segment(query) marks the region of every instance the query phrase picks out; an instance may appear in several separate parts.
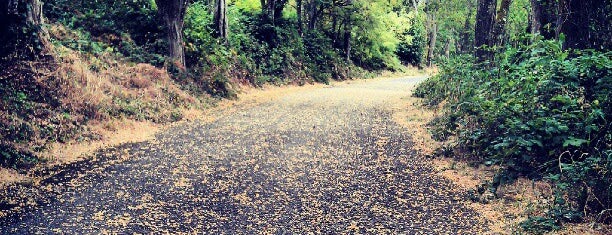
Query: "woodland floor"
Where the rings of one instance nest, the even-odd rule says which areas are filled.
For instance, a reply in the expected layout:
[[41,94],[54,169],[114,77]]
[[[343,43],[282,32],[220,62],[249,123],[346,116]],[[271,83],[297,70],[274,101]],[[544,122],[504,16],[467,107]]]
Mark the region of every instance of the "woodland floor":
[[[213,121],[200,120],[185,122],[162,131],[153,140],[100,150],[91,159],[56,168],[58,174],[34,185],[16,185],[7,188],[3,200],[9,198],[24,208],[0,218],[0,234],[25,233],[148,233],[152,232],[230,234],[299,234],[320,233],[415,234],[478,234],[488,229],[484,218],[465,204],[465,192],[449,180],[436,173],[432,163],[413,148],[411,131],[397,124],[393,117],[398,101],[409,97],[411,88],[423,78],[408,77],[391,79],[378,79],[322,86],[288,92],[270,100],[238,109]],[[11,207],[10,202],[0,206]]]

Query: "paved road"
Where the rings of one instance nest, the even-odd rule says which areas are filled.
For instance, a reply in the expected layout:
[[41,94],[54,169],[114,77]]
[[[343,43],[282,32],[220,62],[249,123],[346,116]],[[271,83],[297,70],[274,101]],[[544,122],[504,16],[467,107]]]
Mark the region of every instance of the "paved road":
[[463,205],[464,195],[456,192],[452,183],[434,174],[427,160],[411,151],[411,137],[391,119],[392,103],[407,95],[418,78],[383,79],[319,88],[286,95],[276,100],[236,112],[211,123],[195,122],[178,125],[158,135],[155,141],[120,146],[102,151],[92,160],[69,167],[56,176],[35,187],[16,189],[6,194],[43,194],[48,196],[32,196],[31,208],[0,220],[0,233],[148,233],[155,232],[211,234],[331,234],[344,233],[389,234],[473,234],[482,229],[480,215]]

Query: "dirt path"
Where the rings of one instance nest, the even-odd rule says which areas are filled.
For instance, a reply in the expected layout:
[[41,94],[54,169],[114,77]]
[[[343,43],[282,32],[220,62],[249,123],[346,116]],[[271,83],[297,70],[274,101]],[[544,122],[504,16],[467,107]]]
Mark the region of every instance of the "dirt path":
[[101,151],[91,160],[75,164],[37,186],[23,187],[8,192],[15,194],[49,195],[44,197],[34,196],[22,206],[30,208],[0,220],[0,233],[136,233],[167,232],[171,233],[248,234],[366,233],[371,234],[473,234],[483,230],[480,216],[462,204],[464,197],[451,182],[434,174],[429,162],[411,149],[411,137],[406,129],[399,127],[391,117],[395,103],[409,95],[409,91],[420,78],[401,78],[362,81],[289,93],[277,99],[236,112],[212,122],[191,122],[178,125],[158,134],[155,141],[125,145]]

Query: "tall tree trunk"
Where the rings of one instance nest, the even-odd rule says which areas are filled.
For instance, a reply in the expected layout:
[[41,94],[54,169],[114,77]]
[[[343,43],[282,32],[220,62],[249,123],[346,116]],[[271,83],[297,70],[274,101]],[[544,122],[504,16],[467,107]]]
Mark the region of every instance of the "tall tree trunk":
[[319,10],[318,9],[323,6],[319,6],[318,1],[316,1],[312,0],[309,9],[310,14],[310,19],[308,23],[308,29],[311,30],[311,31],[316,29],[316,27],[318,19]]
[[559,0],[561,6],[559,10],[562,16],[559,22],[563,22],[561,31],[566,35],[565,47],[581,49],[591,48],[601,50],[609,50],[612,46],[612,14],[610,9],[612,9],[612,0]]
[[351,31],[352,25],[351,18],[351,14],[350,14],[346,17],[348,17],[344,26],[344,41],[345,57],[346,61],[350,61],[351,55],[351,39],[352,29]]
[[215,36],[218,38],[222,39],[224,44],[227,44],[228,32],[227,6],[225,0],[216,0],[215,5],[214,17],[213,18],[215,26]]
[[546,39],[554,39],[558,38],[561,27],[562,21],[562,17],[560,10],[564,4],[560,4],[560,0],[531,0],[531,30],[530,30],[532,34],[537,34],[541,35]]
[[[26,53],[35,56],[46,54],[50,48],[49,34],[44,25],[43,6],[43,2],[40,0],[9,0],[1,2],[0,11],[0,22],[2,22],[0,26],[0,43],[6,44],[0,47],[2,54],[7,53]],[[35,41],[25,41],[29,44],[31,43],[37,45],[28,45],[26,49],[18,43],[22,37],[29,38],[29,36],[23,35],[16,35],[10,32],[10,27],[23,27],[24,24],[32,28],[33,32],[35,35]],[[25,9],[25,12],[21,12],[21,9]],[[17,31],[21,33],[21,28]],[[33,50],[27,49],[28,48],[34,48]]]
[[39,40],[46,46],[48,45],[49,41],[48,42],[49,37],[48,33],[44,26],[43,8],[43,4],[41,0],[26,0],[27,7],[26,22],[31,25],[35,27],[38,35]]
[[432,16],[431,30],[429,36],[429,43],[427,57],[427,66],[431,67],[433,64],[434,51],[435,51],[437,36],[437,24],[435,21],[435,16]]
[[287,4],[288,0],[261,0],[262,11],[268,18],[273,25],[275,24],[276,20],[282,17],[282,13],[285,5]]
[[447,58],[451,57],[450,56],[450,50],[451,40],[449,37],[446,41],[444,48],[444,56]]
[[531,4],[531,13],[530,11],[529,19],[530,33],[535,35],[540,33],[540,31],[542,20],[542,15],[541,17],[542,9],[542,5],[540,4],[540,0],[530,0]]
[[336,8],[333,1],[332,2],[332,7],[331,11],[332,25],[331,32],[333,33],[332,40],[332,45],[336,46],[337,45],[337,41],[339,34],[339,28],[342,26],[338,27],[338,22]]
[[344,39],[345,53],[345,57],[346,61],[350,61],[351,55],[351,50],[352,44],[351,46],[352,28],[352,17],[353,13],[355,10],[353,7],[353,0],[347,0],[345,8],[346,10],[346,18],[347,16],[346,22],[344,28]]
[[184,18],[187,6],[187,0],[156,0],[159,13],[161,14],[165,24],[167,33],[168,49],[169,56],[174,64],[178,66],[181,69],[185,69],[185,57],[183,45],[183,34]]
[[462,40],[458,44],[460,51],[465,52],[471,52],[473,49],[471,41],[470,43],[471,27],[471,20],[473,13],[473,6],[474,8],[472,1],[468,1],[468,5],[467,6],[468,12],[464,25],[462,32],[460,33],[461,37],[460,40]]
[[475,48],[476,46],[475,56],[478,62],[482,62],[486,60],[489,56],[488,47],[492,46],[488,43],[490,42],[489,37],[493,27],[495,18],[495,13],[497,2],[497,0],[478,0],[478,5],[476,18],[475,33]]
[[503,38],[505,34],[509,10],[512,0],[502,0],[501,5],[497,13],[495,23],[491,33],[490,34],[490,40],[491,40],[489,44],[493,46],[501,46],[503,42]]
[[302,0],[296,0],[297,21],[298,27],[298,31],[300,35],[300,37],[303,37],[303,32],[302,11]]

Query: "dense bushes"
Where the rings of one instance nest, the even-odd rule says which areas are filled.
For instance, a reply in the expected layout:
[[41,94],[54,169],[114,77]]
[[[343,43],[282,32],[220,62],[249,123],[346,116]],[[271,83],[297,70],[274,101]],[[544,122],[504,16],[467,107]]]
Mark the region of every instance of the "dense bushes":
[[264,83],[301,83],[312,81],[328,83],[330,79],[349,79],[352,65],[341,56],[340,49],[334,47],[331,38],[321,31],[307,31],[301,36],[296,27],[296,22],[294,18],[286,18],[278,19],[273,23],[261,12],[230,6],[228,10],[230,32],[227,44],[214,37],[212,27],[212,15],[208,6],[203,3],[193,3],[187,11],[185,33],[187,64],[199,77],[203,76],[212,81],[224,80],[226,83],[230,79],[246,81],[259,86]]
[[65,46],[79,51],[98,54],[108,49],[139,63],[149,63],[160,66],[164,63],[163,55],[166,50],[166,44],[156,11],[155,2],[150,0],[116,1],[77,1],[60,0],[56,1],[49,1],[43,9],[50,22],[60,23],[71,31],[71,37],[58,38],[57,42]]
[[434,136],[441,139],[457,134],[456,147],[461,153],[479,156],[488,164],[497,164],[506,170],[498,178],[512,178],[517,175],[538,178],[544,177],[554,183],[556,188],[556,207],[549,211],[551,220],[534,219],[529,222],[538,221],[555,224],[564,221],[575,221],[586,215],[593,215],[600,221],[611,221],[612,195],[612,116],[612,52],[562,50],[560,41],[541,41],[533,44],[510,48],[500,56],[494,65],[475,65],[469,56],[455,58],[442,65],[440,74],[431,78],[419,86],[415,92],[415,96],[424,97],[427,105],[436,105],[445,101],[444,114],[435,121]]

